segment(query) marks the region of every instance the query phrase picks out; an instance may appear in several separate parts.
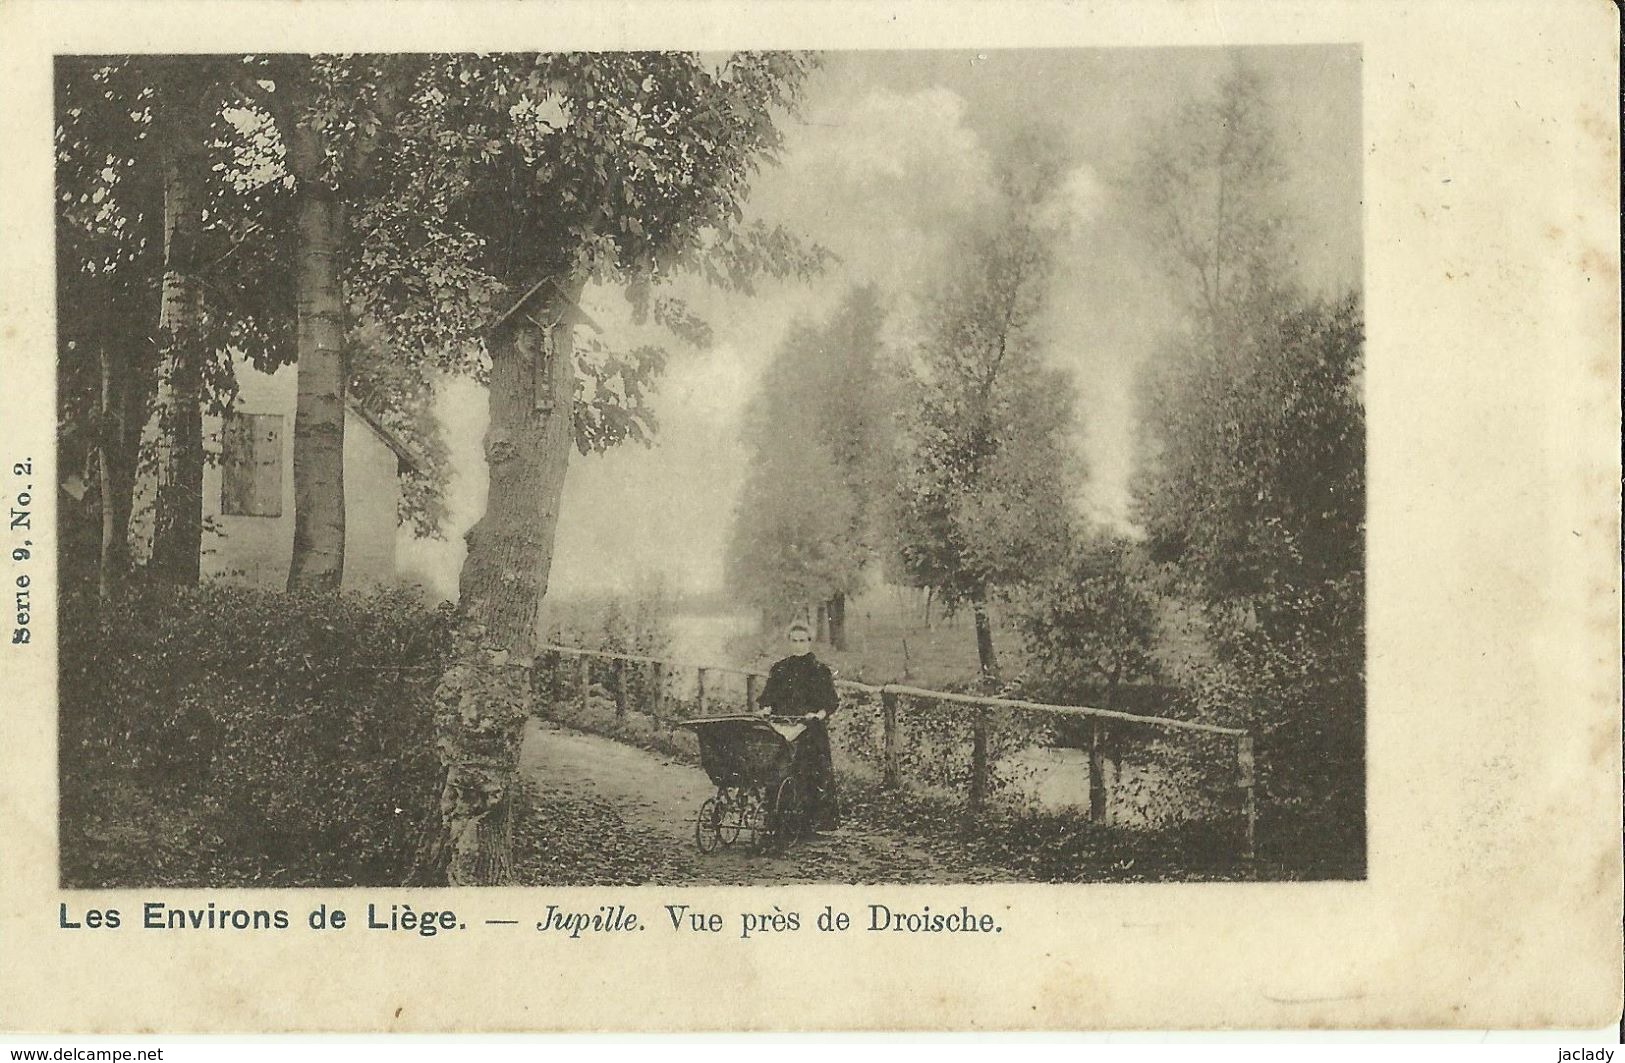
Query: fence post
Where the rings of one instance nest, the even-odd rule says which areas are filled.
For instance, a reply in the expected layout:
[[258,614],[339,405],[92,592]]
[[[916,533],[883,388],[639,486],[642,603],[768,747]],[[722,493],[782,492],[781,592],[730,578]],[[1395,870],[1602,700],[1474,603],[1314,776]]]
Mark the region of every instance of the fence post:
[[653,689],[651,697],[651,714],[658,719],[663,715],[665,696],[665,681],[666,669],[664,661],[655,661],[652,666],[653,676]]
[[590,659],[587,655],[583,654],[577,657],[576,695],[580,709],[584,715],[588,708],[588,693],[590,685]]
[[973,722],[972,770],[969,799],[969,806],[972,811],[979,811],[985,806],[988,778],[988,733],[987,710],[985,706],[976,706],[973,710],[975,714]]
[[1237,754],[1238,784],[1242,791],[1244,827],[1242,858],[1250,861],[1255,857],[1257,815],[1254,764],[1254,739],[1249,733],[1237,738]]
[[1101,729],[1101,725],[1098,719],[1091,718],[1090,723],[1088,758],[1089,780],[1089,819],[1094,822],[1100,822],[1106,817],[1106,790],[1104,772]]
[[547,698],[550,709],[556,706],[559,700],[559,672],[563,656],[558,650],[549,650],[548,657]]
[[697,669],[696,688],[696,715],[702,717],[706,715],[707,696],[706,681],[708,669],[702,666]]
[[745,689],[745,704],[747,713],[754,713],[757,709],[758,682],[760,677],[754,673],[747,673]]
[[611,663],[611,684],[615,707],[616,718],[625,718],[627,705],[627,699],[625,675],[625,662],[619,658],[614,658]]
[[883,784],[890,788],[900,788],[900,744],[898,730],[898,695],[888,690],[883,690],[881,695],[883,727]]

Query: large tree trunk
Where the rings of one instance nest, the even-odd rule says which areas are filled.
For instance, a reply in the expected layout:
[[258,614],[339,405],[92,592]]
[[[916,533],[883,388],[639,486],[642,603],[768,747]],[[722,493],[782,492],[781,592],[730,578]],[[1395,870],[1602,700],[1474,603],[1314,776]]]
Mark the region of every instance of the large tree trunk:
[[972,606],[980,668],[984,677],[996,680],[1000,678],[999,668],[994,646],[989,615],[987,610],[985,594],[979,591],[972,599]]
[[336,591],[342,583],[345,541],[344,435],[347,380],[343,345],[345,329],[344,305],[337,264],[345,227],[344,204],[318,177],[325,155],[322,133],[296,122],[288,132],[290,168],[298,180],[298,247],[295,265],[297,313],[297,403],[294,430],[294,539],[287,588]]
[[143,430],[150,414],[156,380],[150,358],[144,353],[151,348],[157,320],[151,305],[134,305],[132,300],[109,296],[99,343],[101,389],[96,437],[102,522],[98,571],[100,598],[105,601],[112,597],[128,575],[131,563],[130,526]]
[[161,101],[158,127],[163,163],[164,215],[164,267],[159,318],[161,366],[157,406],[157,475],[153,535],[152,563],[158,577],[179,584],[195,584],[199,579],[202,530],[202,487],[204,460],[202,429],[202,293],[198,275],[198,243],[202,220],[202,183],[205,175],[204,126],[199,108],[192,99],[172,98]]
[[97,571],[99,600],[105,604],[112,598],[119,581],[114,544],[117,538],[112,503],[114,492],[112,469],[111,420],[110,411],[113,405],[114,382],[104,334],[99,344],[100,393],[99,397],[96,439],[101,517],[101,537]]
[[[104,604],[112,599],[122,582],[128,563],[127,533],[131,488],[121,483],[122,466],[120,448],[123,435],[120,423],[123,406],[121,390],[123,383],[118,374],[104,334],[99,344],[99,356],[101,384],[96,437],[101,507],[101,540],[98,564],[98,597]],[[121,512],[119,500],[125,501]]]
[[[115,273],[101,303],[100,354],[104,361],[106,385],[97,440],[102,468],[103,539],[100,552],[103,578],[112,590],[128,578],[133,561],[135,500],[142,469],[143,446],[155,409],[162,357],[161,302],[153,299],[151,287],[137,279],[120,279]],[[135,226],[134,234],[147,241],[140,253],[144,265],[162,255],[165,241],[165,177],[161,154],[145,153],[138,157],[121,186],[121,198]],[[143,556],[150,559],[150,527],[140,532]]]
[[[445,772],[439,827],[420,849],[411,881],[469,885],[503,884],[512,881],[512,821],[519,749],[531,702],[530,673],[540,606],[546,591],[565,476],[573,443],[574,370],[566,312],[583,286],[578,281],[569,286],[569,303],[549,284],[487,339],[491,357],[489,392],[490,424],[483,445],[490,474],[486,513],[467,534],[468,551],[460,579],[461,631],[454,663],[436,690],[437,746]],[[556,348],[545,358],[543,322],[563,321],[554,331]],[[538,404],[536,388],[548,391]]]
[[[113,500],[115,529],[120,541],[112,547],[112,554],[122,566],[122,572],[127,575],[132,563],[131,536],[135,494],[141,471],[140,464],[144,429],[150,418],[155,404],[158,385],[158,373],[152,357],[156,327],[132,338],[130,343],[144,345],[144,351],[134,352],[128,360],[115,357],[115,367],[121,364],[125,381],[118,395],[117,420],[118,448],[113,465]],[[115,368],[116,377],[121,370]]]

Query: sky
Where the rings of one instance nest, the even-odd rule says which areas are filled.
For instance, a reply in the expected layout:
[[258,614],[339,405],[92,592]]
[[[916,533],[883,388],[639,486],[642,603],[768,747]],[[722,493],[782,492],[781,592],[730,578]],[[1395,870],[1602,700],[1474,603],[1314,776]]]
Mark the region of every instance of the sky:
[[[1060,148],[1067,176],[1053,206],[1062,236],[1041,331],[1045,358],[1071,371],[1078,391],[1078,450],[1088,472],[1079,510],[1100,524],[1128,527],[1127,484],[1134,465],[1134,375],[1169,328],[1173,302],[1165,275],[1138,225],[1132,185],[1135,161],[1147,140],[1187,102],[1207,98],[1238,61],[1262,74],[1286,173],[1281,192],[1301,284],[1328,296],[1359,289],[1362,267],[1360,60],[1354,46],[1229,49],[1060,49],[1005,51],[829,52],[807,85],[800,113],[780,122],[786,138],[779,162],[756,176],[746,217],[783,226],[832,252],[834,263],[814,282],[763,282],[750,297],[683,280],[679,293],[713,325],[715,344],[700,352],[666,341],[672,356],[656,394],[660,429],[653,447],[626,446],[603,455],[574,456],[568,475],[549,591],[561,596],[618,592],[658,579],[674,591],[705,592],[722,587],[724,546],[749,459],[739,439],[742,412],[775,348],[795,319],[825,315],[854,282],[876,282],[892,310],[886,339],[898,348],[911,342],[918,297],[938,274],[955,223],[973,214],[985,195],[999,147],[1009,130],[1034,124]],[[463,554],[461,535],[483,510],[485,396],[469,381],[450,381],[439,402],[455,467],[446,541],[416,540],[403,530],[399,553],[403,566],[434,591],[451,598]],[[599,287],[582,298],[612,344],[634,332],[622,293]]]

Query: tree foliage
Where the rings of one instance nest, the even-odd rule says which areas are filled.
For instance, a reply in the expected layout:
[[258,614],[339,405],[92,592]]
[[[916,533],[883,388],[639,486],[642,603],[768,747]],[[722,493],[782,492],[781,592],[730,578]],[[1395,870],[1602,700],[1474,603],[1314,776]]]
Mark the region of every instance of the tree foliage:
[[1352,295],[1336,302],[1305,302],[1259,323],[1217,354],[1201,343],[1182,344],[1156,363],[1143,382],[1142,420],[1150,450],[1137,483],[1137,513],[1159,558],[1179,562],[1212,601],[1273,595],[1284,588],[1338,579],[1361,568],[1364,520],[1364,416],[1360,392],[1363,328],[1358,302]]
[[747,410],[743,435],[752,458],[727,548],[731,582],[741,598],[767,610],[784,613],[857,591],[883,549],[885,508],[894,471],[894,389],[886,387],[891,375],[880,334],[886,315],[876,288],[856,285],[825,321],[794,323],[764,373],[759,392]]
[[1278,192],[1284,173],[1263,79],[1245,66],[1232,69],[1213,98],[1191,100],[1146,144],[1136,175],[1150,247],[1161,256],[1186,319],[1210,343],[1223,342],[1231,330],[1244,328],[1248,315],[1268,304],[1277,288],[1291,281],[1292,268],[1288,221]]
[[1226,80],[1213,100],[1195,102],[1150,147],[1143,162],[1150,228],[1182,299],[1183,316],[1140,378],[1141,464],[1133,483],[1134,509],[1154,557],[1171,565],[1184,591],[1200,605],[1207,656],[1177,677],[1192,692],[1199,711],[1259,735],[1260,775],[1273,808],[1294,809],[1316,825],[1315,849],[1356,865],[1363,847],[1365,426],[1362,396],[1363,318],[1357,295],[1318,299],[1303,294],[1292,269],[1289,220],[1281,206],[1279,163],[1264,83],[1243,69]]
[[1076,394],[1069,374],[1043,360],[1039,320],[1048,292],[1054,234],[1046,229],[1039,207],[1054,184],[1053,168],[1011,169],[1004,174],[999,202],[957,241],[945,275],[926,307],[923,342],[908,369],[903,402],[906,451],[896,506],[899,550],[910,583],[935,588],[950,608],[1023,581],[1054,555],[1071,522],[1071,494],[1081,466],[1071,444]]
[[[429,352],[448,368],[483,373],[482,330],[499,312],[544,278],[624,287],[638,320],[651,318],[687,346],[708,346],[711,330],[668,286],[678,276],[697,273],[722,286],[748,291],[756,275],[808,275],[821,267],[825,255],[780,229],[741,224],[750,178],[761,164],[772,160],[782,141],[770,112],[788,105],[811,60],[795,53],[737,53],[715,70],[686,53],[516,53],[430,56],[392,148],[390,193],[369,202],[356,288],[369,317],[382,323],[400,349]],[[584,454],[626,441],[648,442],[657,425],[647,392],[668,358],[664,348],[647,344],[620,350],[609,337],[587,336],[576,344],[576,445]]]
[[1070,703],[1087,691],[1105,688],[1109,709],[1117,686],[1149,677],[1155,672],[1153,653],[1157,632],[1157,595],[1154,577],[1139,545],[1122,538],[1101,534],[1073,542],[1059,568],[1027,589],[1018,597],[1015,618],[1043,696]]

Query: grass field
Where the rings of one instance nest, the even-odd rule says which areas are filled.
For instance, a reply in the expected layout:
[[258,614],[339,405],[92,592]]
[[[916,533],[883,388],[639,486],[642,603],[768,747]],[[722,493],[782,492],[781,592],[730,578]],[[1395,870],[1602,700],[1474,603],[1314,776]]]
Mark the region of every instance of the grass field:
[[[961,688],[977,679],[979,672],[974,625],[968,610],[953,617],[943,617],[935,607],[928,627],[924,614],[922,595],[882,587],[847,605],[847,649],[839,652],[826,643],[818,643],[814,652],[844,679],[873,683],[904,682],[940,689]],[[733,639],[727,647],[730,664],[764,667],[787,652],[782,631],[766,631]],[[994,609],[994,642],[1003,675],[1011,677],[1021,673],[1024,663],[1017,634]]]

